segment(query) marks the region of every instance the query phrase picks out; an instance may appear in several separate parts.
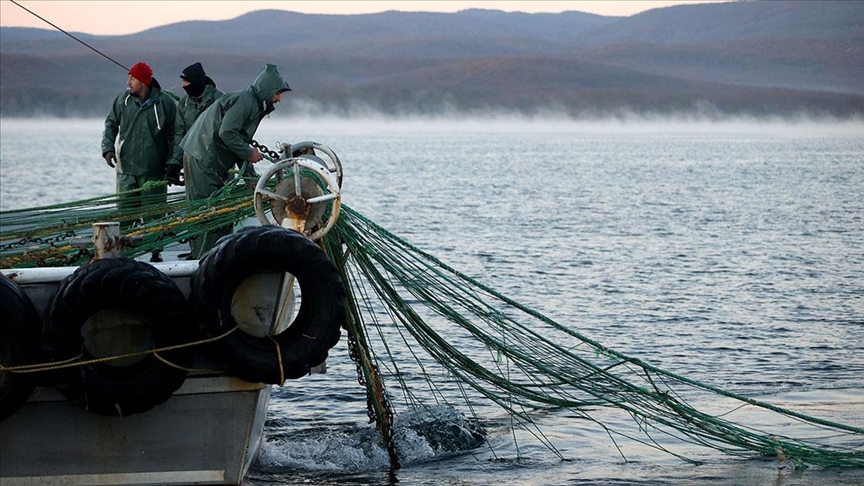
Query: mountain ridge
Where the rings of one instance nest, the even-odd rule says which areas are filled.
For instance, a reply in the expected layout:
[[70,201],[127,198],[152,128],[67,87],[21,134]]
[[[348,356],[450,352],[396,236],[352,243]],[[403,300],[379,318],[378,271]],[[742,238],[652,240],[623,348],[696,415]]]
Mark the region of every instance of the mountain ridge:
[[[125,66],[143,60],[151,64],[162,86],[179,94],[179,71],[199,60],[223,92],[247,87],[266,62],[276,63],[294,90],[278,111],[289,112],[293,103],[339,108],[338,112],[350,115],[349,106],[360,105],[386,113],[429,112],[438,106],[475,111],[483,108],[528,113],[553,106],[575,117],[587,112],[663,112],[710,108],[718,113],[770,116],[808,112],[838,116],[864,115],[864,2],[792,2],[739,2],[674,6],[651,10],[628,17],[607,17],[573,11],[556,14],[531,14],[470,8],[456,13],[388,12],[357,15],[327,15],[267,10],[251,12],[225,21],[186,21],[119,36],[73,34]],[[2,27],[0,31],[0,116],[27,116],[44,112],[60,116],[102,116],[113,98],[123,89],[126,73],[58,31]]]

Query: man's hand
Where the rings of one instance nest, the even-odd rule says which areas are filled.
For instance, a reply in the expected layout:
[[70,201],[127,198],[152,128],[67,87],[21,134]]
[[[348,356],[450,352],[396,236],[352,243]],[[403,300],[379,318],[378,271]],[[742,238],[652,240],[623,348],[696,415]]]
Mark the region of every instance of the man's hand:
[[251,154],[247,157],[247,161],[254,164],[262,160],[264,158],[258,148],[253,147],[252,150]]
[[115,152],[111,151],[110,151],[103,154],[103,157],[109,167],[114,168],[115,168],[117,160]]
[[183,179],[183,175],[181,172],[182,167],[178,164],[167,164],[165,172],[165,179],[169,185],[184,186],[185,182]]

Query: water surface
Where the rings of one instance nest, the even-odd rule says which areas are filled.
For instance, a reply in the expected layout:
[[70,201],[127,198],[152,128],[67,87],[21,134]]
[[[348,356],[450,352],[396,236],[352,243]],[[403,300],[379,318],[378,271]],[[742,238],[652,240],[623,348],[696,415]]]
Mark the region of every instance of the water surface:
[[[343,202],[427,252],[506,295],[610,347],[679,374],[729,390],[849,424],[864,426],[864,134],[863,124],[535,123],[521,121],[384,123],[382,121],[264,120],[256,138],[265,145],[314,139],[339,153],[345,169]],[[489,409],[489,444],[469,451],[439,451],[417,436],[402,436],[403,468],[393,473],[365,412],[365,398],[343,340],[331,353],[328,374],[305,377],[274,391],[267,427],[267,436],[249,484],[595,484],[733,484],[824,485],[864,483],[863,470],[794,470],[769,459],[742,459],[684,444],[680,450],[704,463],[697,467],[652,449],[624,443],[625,460],[603,432],[559,409],[537,418],[565,457],[563,461],[528,437],[519,437],[517,453],[504,415]],[[102,120],[26,121],[3,119],[0,149],[0,204],[3,210],[75,200],[113,192],[114,176],[99,155]],[[628,420],[611,414],[603,419],[621,426]],[[795,424],[777,424],[781,431]]]

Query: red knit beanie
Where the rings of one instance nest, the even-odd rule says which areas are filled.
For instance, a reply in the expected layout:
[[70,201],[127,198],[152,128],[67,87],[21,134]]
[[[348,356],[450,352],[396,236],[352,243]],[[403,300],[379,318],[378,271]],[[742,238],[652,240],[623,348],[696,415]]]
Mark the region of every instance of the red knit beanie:
[[149,85],[152,79],[153,72],[150,66],[143,62],[137,62],[129,71],[129,75],[133,77],[145,85]]

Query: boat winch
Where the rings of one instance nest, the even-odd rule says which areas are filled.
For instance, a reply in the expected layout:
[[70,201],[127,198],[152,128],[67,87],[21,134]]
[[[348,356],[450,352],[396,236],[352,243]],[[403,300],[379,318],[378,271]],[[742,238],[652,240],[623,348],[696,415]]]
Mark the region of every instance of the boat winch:
[[264,225],[275,225],[293,229],[306,235],[313,240],[320,239],[332,228],[338,218],[341,202],[342,166],[338,157],[330,148],[315,142],[302,142],[294,145],[277,143],[277,147],[282,158],[261,175],[255,188],[254,203],[257,219]]

